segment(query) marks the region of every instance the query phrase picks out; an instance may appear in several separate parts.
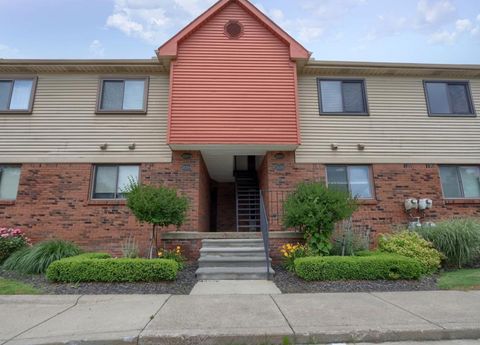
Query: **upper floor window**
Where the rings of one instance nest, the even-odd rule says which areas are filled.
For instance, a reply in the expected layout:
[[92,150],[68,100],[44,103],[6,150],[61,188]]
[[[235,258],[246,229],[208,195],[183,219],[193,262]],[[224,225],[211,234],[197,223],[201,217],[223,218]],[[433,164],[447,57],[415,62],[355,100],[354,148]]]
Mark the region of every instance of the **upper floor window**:
[[92,199],[125,199],[124,191],[129,185],[131,180],[137,182],[139,178],[139,165],[96,165],[94,168],[94,179],[92,191]]
[[429,114],[431,116],[474,116],[474,110],[472,101],[468,82],[461,82],[455,81],[451,82],[435,81],[425,81],[425,89]]
[[105,79],[101,80],[99,99],[97,107],[97,112],[146,112],[146,108],[148,88],[148,78],[129,78],[125,79]]
[[373,199],[373,192],[370,166],[359,166],[355,165],[351,166],[337,165],[332,165],[327,167],[327,183],[329,188],[337,188],[343,191],[348,192],[354,197],[361,199]]
[[365,84],[363,80],[336,80],[318,79],[319,101],[321,114],[330,114],[363,115],[367,115],[367,105],[365,88]]
[[21,168],[18,166],[0,165],[0,200],[15,200],[17,196],[18,189],[20,177]]
[[451,165],[447,166],[440,166],[440,173],[443,192],[445,198],[480,198],[480,166],[454,166]]
[[0,79],[0,112],[32,112],[34,90],[35,88],[36,78],[15,78],[11,79]]

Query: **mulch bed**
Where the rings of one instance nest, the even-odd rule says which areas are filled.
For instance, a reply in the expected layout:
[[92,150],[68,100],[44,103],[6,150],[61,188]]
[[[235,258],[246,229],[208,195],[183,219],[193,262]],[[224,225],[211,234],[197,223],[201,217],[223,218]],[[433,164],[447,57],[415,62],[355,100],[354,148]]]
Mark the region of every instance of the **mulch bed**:
[[366,281],[329,281],[309,282],[302,279],[280,266],[274,266],[275,274],[274,281],[278,288],[284,293],[313,293],[336,292],[376,292],[399,291],[425,291],[438,290],[437,285],[437,277],[433,276],[424,278],[420,280],[402,280],[392,281],[388,280]]
[[0,269],[0,277],[20,281],[31,285],[47,294],[77,294],[82,295],[107,294],[189,294],[197,280],[195,276],[197,265],[187,265],[182,271],[178,272],[177,280],[172,282],[146,283],[51,283],[47,281],[44,275],[25,275],[11,271],[7,271]]

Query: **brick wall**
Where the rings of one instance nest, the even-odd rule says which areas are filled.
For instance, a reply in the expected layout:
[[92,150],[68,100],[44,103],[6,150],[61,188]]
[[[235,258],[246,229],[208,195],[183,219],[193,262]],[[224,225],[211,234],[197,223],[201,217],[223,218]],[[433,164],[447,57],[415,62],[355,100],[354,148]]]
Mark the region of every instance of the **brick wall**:
[[[120,255],[122,241],[130,235],[136,239],[145,254],[151,226],[139,224],[122,201],[94,201],[89,198],[92,169],[92,164],[23,164],[18,195],[16,202],[0,202],[0,217],[2,226],[17,226],[25,230],[34,241],[57,238],[73,241],[88,250],[105,251]],[[209,227],[203,214],[210,203],[205,201],[204,186],[209,180],[200,152],[192,152],[190,160],[182,158],[182,152],[174,152],[172,163],[141,164],[141,181],[146,184],[173,186],[182,194],[187,196],[189,200],[188,220],[179,230],[190,231],[204,230]],[[174,227],[163,231],[177,230]],[[207,205],[202,208],[198,204]]]
[[[369,228],[374,236],[380,233],[391,231],[394,226],[406,226],[411,219],[404,209],[404,199],[409,198],[428,198],[433,200],[433,209],[427,210],[424,214],[416,213],[411,216],[421,216],[422,221],[436,221],[461,216],[473,216],[480,217],[480,200],[466,200],[447,201],[443,199],[438,166],[431,164],[373,164],[372,168],[376,200],[362,202],[353,217],[353,225]],[[325,181],[325,164],[295,164],[294,152],[283,152],[283,159],[277,153],[271,152],[265,156],[264,163],[259,172],[260,179],[264,179],[263,186],[269,190],[269,213],[271,230],[281,230],[282,200],[286,195],[285,191],[294,189],[296,185],[302,181]],[[263,170],[268,171],[268,178],[263,177],[267,174]]]

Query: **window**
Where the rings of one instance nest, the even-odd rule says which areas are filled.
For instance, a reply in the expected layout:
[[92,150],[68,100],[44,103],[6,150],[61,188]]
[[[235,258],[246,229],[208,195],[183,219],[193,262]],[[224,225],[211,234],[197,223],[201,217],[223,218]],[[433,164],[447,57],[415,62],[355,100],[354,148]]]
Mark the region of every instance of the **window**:
[[33,96],[36,82],[35,78],[20,78],[16,79],[0,79],[0,112],[31,112],[33,104]]
[[427,81],[425,84],[425,89],[429,114],[431,116],[474,116],[474,111],[468,82],[447,82]]
[[92,195],[92,199],[124,199],[124,195],[123,192],[128,185],[131,179],[136,182],[138,181],[139,173],[139,165],[97,165],[94,169],[94,179]]
[[97,111],[102,112],[146,112],[146,107],[148,88],[148,78],[133,78],[131,79],[109,79],[101,80],[100,95],[100,99],[97,106]]
[[443,192],[445,198],[480,198],[480,166],[440,166],[440,173]]
[[373,190],[371,182],[370,166],[327,166],[327,179],[329,188],[336,188],[350,193],[354,197],[362,199],[373,199]]
[[367,115],[366,97],[364,81],[362,80],[323,80],[319,79],[318,83],[320,110],[320,114],[342,114],[363,115]]
[[17,166],[4,166],[0,165],[0,200],[15,200],[17,196],[18,189],[20,177],[21,168]]

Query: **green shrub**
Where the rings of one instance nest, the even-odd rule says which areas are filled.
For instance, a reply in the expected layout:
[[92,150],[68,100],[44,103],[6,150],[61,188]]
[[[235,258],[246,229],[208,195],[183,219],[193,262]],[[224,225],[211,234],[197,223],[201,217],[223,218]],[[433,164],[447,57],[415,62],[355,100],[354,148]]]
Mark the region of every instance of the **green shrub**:
[[459,268],[465,265],[472,264],[475,259],[480,255],[480,219],[452,219],[454,220],[444,221],[439,223],[433,227],[422,227],[415,230],[423,237],[427,240],[433,243],[434,246],[446,256],[448,264],[457,266]]
[[163,251],[158,251],[158,257],[164,259],[168,259],[176,261],[180,270],[183,270],[185,266],[186,258],[183,256],[181,246],[175,246],[177,247],[173,250],[164,249]]
[[378,247],[380,251],[401,255],[418,260],[424,267],[424,273],[433,273],[440,267],[442,258],[441,253],[435,249],[431,243],[427,241],[418,234],[410,231],[403,231],[399,233],[383,235],[379,237],[379,243]]
[[81,282],[155,282],[176,279],[178,269],[178,265],[174,260],[162,259],[149,259],[109,258],[108,254],[96,253],[89,253],[84,255],[63,259],[52,263],[47,270],[46,276],[50,281],[59,282],[68,282],[72,283]]
[[381,280],[414,279],[420,278],[423,272],[424,268],[417,260],[393,254],[382,253],[363,256],[344,256],[308,257],[295,260],[295,271],[298,276],[309,281],[340,280]]
[[347,193],[334,188],[328,188],[322,183],[302,183],[297,188],[295,192],[288,196],[284,206],[284,215],[283,222],[286,227],[294,227],[303,232],[308,246],[316,255],[328,255],[332,247],[332,244],[330,239],[336,223],[351,216],[356,209],[356,202]]
[[122,244],[122,254],[124,258],[138,258],[140,253],[140,251],[137,243],[134,237],[130,236],[124,240]]
[[296,259],[304,257],[311,256],[312,254],[311,250],[309,249],[307,245],[302,245],[298,243],[296,244],[287,243],[282,246],[280,250],[282,256],[283,262],[283,266],[289,271],[293,272],[295,269],[294,263]]
[[357,252],[369,250],[370,241],[370,230],[367,228],[354,227],[351,220],[340,222],[332,235],[332,248],[329,255],[348,256],[356,255]]
[[60,240],[48,240],[50,241],[41,242],[30,247],[24,248],[14,253],[4,262],[3,267],[8,270],[14,270],[22,273],[31,274],[39,274],[44,273],[52,262],[68,257],[75,256],[81,253],[81,249],[73,243],[71,242]]
[[29,239],[25,235],[20,229],[6,228],[0,228],[0,264],[2,264],[11,254],[20,249],[27,246],[29,243]]
[[157,252],[157,226],[164,227],[172,225],[179,226],[183,224],[186,219],[186,214],[188,207],[188,199],[183,196],[178,196],[176,190],[164,187],[156,187],[148,185],[140,185],[131,180],[128,188],[124,191],[126,195],[128,207],[139,221],[148,223],[152,225],[151,237],[149,253],[149,257],[153,258]]

